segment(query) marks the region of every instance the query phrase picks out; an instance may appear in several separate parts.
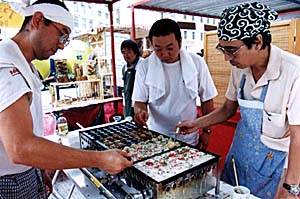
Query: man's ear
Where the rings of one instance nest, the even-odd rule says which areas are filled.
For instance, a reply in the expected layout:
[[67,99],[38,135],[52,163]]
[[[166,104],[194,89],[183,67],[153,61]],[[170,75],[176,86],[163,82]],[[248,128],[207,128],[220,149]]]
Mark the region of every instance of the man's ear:
[[34,30],[35,29],[39,29],[39,28],[42,22],[43,24],[44,22],[44,17],[42,13],[40,12],[35,12],[33,16],[32,15],[32,20],[31,24]]
[[181,48],[182,44],[182,38],[180,38],[179,43],[179,50]]
[[261,34],[260,34],[256,36],[255,41],[255,48],[259,50],[262,48],[263,44],[263,38]]

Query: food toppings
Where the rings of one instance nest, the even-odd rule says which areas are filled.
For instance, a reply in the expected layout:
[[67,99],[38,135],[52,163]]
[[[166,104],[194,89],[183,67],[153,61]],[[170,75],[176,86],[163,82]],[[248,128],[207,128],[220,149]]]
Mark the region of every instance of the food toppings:
[[163,154],[157,155],[149,159],[139,162],[135,163],[134,166],[141,171],[157,181],[160,182],[173,176],[183,172],[189,169],[197,166],[215,157],[211,155],[202,152],[197,149],[189,147],[190,146],[185,146]]
[[[169,147],[167,147],[167,143],[169,142],[169,139],[160,135],[158,136],[153,138],[149,140],[143,141],[139,143],[135,144],[133,144],[129,147],[124,147],[124,149],[123,150],[133,155],[133,159],[134,163],[136,161],[142,160],[146,158],[169,150]],[[180,146],[180,144],[176,142],[176,146]]]

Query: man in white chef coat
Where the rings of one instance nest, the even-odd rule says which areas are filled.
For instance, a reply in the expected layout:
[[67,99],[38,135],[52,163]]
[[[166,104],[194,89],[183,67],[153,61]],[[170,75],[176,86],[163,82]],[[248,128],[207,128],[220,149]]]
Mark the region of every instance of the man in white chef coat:
[[[196,100],[198,95],[200,99],[202,114],[205,115],[213,110],[213,99],[217,94],[217,92],[205,61],[198,54],[189,53],[181,47],[182,43],[182,39],[179,25],[174,21],[170,19],[160,19],[153,24],[149,33],[149,38],[153,47],[154,51],[141,65],[137,70],[136,77],[132,99],[135,101],[134,110],[136,123],[141,126],[146,125],[152,130],[178,139],[192,145],[197,145],[199,135],[197,130],[188,135],[179,135],[175,133],[175,127],[180,121],[193,119],[197,118],[197,111]],[[207,139],[210,132],[210,128],[204,128],[200,139],[207,143]],[[207,147],[205,143],[202,147]]]

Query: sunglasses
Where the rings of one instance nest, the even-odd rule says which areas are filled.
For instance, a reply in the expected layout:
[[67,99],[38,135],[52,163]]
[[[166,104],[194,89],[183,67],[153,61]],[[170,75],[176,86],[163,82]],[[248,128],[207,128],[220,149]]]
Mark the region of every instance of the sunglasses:
[[238,53],[240,49],[244,46],[246,45],[244,44],[236,48],[225,48],[221,46],[220,45],[219,43],[216,47],[217,50],[225,55],[232,56],[233,56],[237,53]]
[[68,34],[64,32],[55,25],[55,23],[50,23],[50,25],[52,25],[59,31],[61,36],[59,38],[59,42],[65,46],[65,47],[70,43],[69,36]]

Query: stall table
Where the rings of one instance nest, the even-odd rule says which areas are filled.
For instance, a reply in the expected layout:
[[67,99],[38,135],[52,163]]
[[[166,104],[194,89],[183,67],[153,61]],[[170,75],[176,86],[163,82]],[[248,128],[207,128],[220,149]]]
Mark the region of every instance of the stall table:
[[122,104],[123,98],[119,97],[110,98],[99,100],[90,100],[78,102],[71,104],[57,107],[53,107],[50,103],[49,105],[44,105],[43,110],[44,114],[53,114],[57,116],[61,113],[66,117],[69,125],[69,130],[74,130],[78,129],[77,122],[85,126],[90,126],[102,124],[109,122],[109,117],[115,114],[123,114]]

